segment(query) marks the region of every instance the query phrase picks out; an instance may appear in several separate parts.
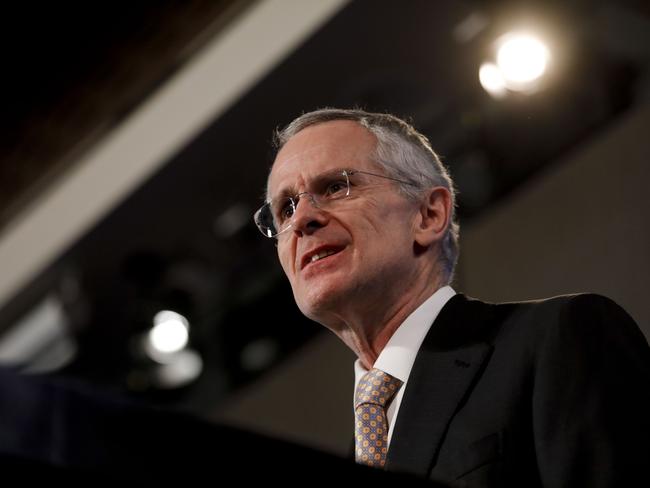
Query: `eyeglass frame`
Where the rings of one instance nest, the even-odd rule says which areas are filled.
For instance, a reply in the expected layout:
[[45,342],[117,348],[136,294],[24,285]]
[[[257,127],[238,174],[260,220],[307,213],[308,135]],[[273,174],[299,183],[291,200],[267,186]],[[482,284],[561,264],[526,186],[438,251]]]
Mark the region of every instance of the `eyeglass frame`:
[[[272,239],[277,239],[277,237],[291,228],[293,224],[293,216],[294,216],[302,196],[307,195],[313,206],[317,208],[321,208],[318,203],[319,199],[315,197],[311,192],[301,192],[289,197],[277,197],[267,201],[254,213],[253,218],[256,226],[263,236]],[[264,231],[263,227],[271,229],[259,223],[259,216],[265,207],[271,208],[271,203],[275,200],[280,198],[285,198],[290,202],[293,212],[287,226],[279,232],[271,235]],[[350,196],[350,181],[349,177],[355,174],[363,174],[373,176],[390,180],[407,185],[414,186],[414,183],[388,176],[361,170],[349,169],[340,169],[340,175],[346,177],[347,190],[346,194],[334,200],[343,200]],[[331,173],[337,174],[336,169]]]

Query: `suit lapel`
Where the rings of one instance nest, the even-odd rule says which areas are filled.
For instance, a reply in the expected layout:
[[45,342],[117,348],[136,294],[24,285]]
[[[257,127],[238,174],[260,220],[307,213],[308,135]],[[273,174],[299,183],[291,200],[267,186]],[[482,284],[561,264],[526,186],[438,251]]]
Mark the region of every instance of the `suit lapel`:
[[443,308],[425,338],[412,368],[396,421],[386,464],[386,470],[406,472],[426,477],[430,470],[446,431],[448,425],[462,400],[471,388],[477,375],[489,357],[492,347],[486,343],[478,343],[467,340],[480,325],[481,317],[485,318],[485,314],[473,313],[482,303],[469,300],[460,294],[453,297]]

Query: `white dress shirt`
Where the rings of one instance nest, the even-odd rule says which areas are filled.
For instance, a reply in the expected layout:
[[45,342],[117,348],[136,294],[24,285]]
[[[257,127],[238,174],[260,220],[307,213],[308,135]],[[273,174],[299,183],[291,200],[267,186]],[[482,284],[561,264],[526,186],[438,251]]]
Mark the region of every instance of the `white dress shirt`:
[[[438,290],[407,317],[394,333],[378,357],[373,366],[401,380],[403,384],[390,404],[387,413],[389,425],[388,434],[388,446],[389,448],[393,430],[405,388],[418,351],[428,331],[442,308],[456,293],[450,286],[444,286]],[[367,371],[358,358],[354,363],[355,373],[355,391],[362,377]]]

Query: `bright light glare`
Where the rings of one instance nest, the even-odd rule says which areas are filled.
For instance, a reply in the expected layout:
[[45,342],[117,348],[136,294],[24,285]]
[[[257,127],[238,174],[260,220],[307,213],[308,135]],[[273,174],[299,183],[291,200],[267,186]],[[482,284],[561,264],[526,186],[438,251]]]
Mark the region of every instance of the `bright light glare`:
[[479,70],[479,80],[484,89],[493,96],[498,97],[502,96],[506,94],[506,87],[504,78],[502,73],[497,66],[492,63],[484,63]]
[[496,61],[498,66],[502,73],[507,87],[515,89],[519,86],[531,83],[541,77],[544,73],[546,69],[550,54],[546,46],[540,41],[532,36],[521,34],[510,34],[503,38],[503,41],[498,49]]
[[182,350],[187,344],[189,323],[185,317],[172,311],[160,311],[154,318],[154,326],[149,332],[149,342],[153,349],[159,352],[167,354],[173,353]]
[[201,374],[203,367],[203,362],[200,355],[197,352],[190,349],[185,349],[175,354],[172,360],[159,366],[155,372],[154,380],[159,387],[164,388],[176,388],[189,383],[196,379]]

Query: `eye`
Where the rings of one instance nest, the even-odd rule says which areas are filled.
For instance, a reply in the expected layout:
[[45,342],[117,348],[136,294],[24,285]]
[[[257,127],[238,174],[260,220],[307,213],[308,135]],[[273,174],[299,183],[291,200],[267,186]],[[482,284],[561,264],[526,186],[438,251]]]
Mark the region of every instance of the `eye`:
[[294,212],[294,206],[292,203],[291,199],[287,198],[282,201],[278,206],[278,210],[275,213],[275,217],[278,223],[282,223],[289,219],[293,216]]
[[325,192],[325,196],[332,197],[341,196],[347,192],[348,187],[346,181],[335,181],[328,184]]

